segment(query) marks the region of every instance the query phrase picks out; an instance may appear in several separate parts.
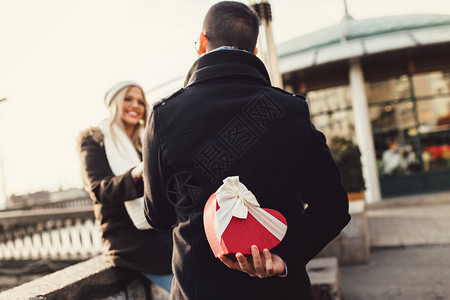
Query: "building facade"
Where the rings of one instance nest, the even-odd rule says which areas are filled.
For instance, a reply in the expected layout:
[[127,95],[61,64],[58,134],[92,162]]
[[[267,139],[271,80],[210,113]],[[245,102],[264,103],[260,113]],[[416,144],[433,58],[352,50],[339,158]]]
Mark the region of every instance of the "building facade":
[[289,41],[278,46],[279,63],[285,88],[293,92],[307,94],[313,121],[316,127],[325,133],[328,140],[335,136],[347,137],[359,145],[362,155],[363,171],[366,182],[366,200],[372,203],[388,197],[417,193],[426,193],[450,189],[450,15],[431,15],[427,14],[387,17],[356,21],[347,16],[341,24]]

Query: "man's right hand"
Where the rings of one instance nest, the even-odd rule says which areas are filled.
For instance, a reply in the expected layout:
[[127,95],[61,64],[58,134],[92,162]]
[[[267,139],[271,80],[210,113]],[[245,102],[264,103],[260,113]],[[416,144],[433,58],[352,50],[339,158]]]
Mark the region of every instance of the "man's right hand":
[[223,254],[219,255],[219,258],[228,268],[238,270],[246,273],[253,277],[265,278],[275,276],[281,276],[286,275],[285,264],[283,260],[278,256],[270,253],[269,249],[264,249],[262,253],[259,253],[258,247],[254,244],[251,248],[252,253],[252,257],[248,259],[241,253],[236,253],[236,262],[228,258]]

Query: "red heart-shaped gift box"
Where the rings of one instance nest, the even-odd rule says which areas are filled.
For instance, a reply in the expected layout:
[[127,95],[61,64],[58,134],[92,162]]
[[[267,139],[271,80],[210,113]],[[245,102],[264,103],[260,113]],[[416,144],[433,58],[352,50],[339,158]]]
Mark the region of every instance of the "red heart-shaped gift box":
[[[219,208],[216,198],[216,194],[214,192],[210,197],[205,206],[204,211],[204,226],[206,235],[211,248],[216,258],[221,254],[234,254],[239,252],[245,255],[251,255],[251,246],[256,245],[261,252],[264,248],[270,250],[281,242],[249,213],[248,214],[246,219],[242,219],[233,217],[231,221],[222,235],[220,243],[218,240],[214,226],[214,220],[216,212]],[[276,218],[287,226],[287,222],[282,214],[275,210],[269,209],[263,209]]]

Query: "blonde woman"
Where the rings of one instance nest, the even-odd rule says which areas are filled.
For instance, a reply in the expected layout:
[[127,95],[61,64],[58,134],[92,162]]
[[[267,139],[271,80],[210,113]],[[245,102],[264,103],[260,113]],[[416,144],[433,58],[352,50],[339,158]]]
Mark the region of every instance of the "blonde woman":
[[170,233],[157,231],[151,228],[147,222],[143,212],[142,147],[142,134],[147,121],[149,109],[142,89],[137,83],[130,81],[116,83],[105,95],[105,105],[109,108],[110,117],[102,121],[98,127],[93,127],[82,132],[79,143],[79,151],[85,188],[93,201],[95,217],[100,223],[103,241],[107,249],[104,257],[114,265],[138,271],[155,283],[169,291],[172,279],[171,270],[172,238]]

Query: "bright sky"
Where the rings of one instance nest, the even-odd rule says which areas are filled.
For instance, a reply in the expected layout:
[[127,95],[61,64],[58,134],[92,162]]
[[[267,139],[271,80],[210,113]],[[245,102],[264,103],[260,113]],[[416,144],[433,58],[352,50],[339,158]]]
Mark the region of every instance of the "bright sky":
[[[20,194],[43,190],[57,190],[61,188],[81,187],[80,166],[75,148],[76,138],[80,130],[97,124],[108,114],[103,102],[103,95],[110,86],[118,81],[131,79],[141,83],[151,100],[152,88],[186,73],[190,66],[195,61],[194,42],[200,33],[203,18],[209,7],[218,1],[206,0],[174,0],[170,1],[140,0],[14,0],[0,0],[0,99],[8,98],[0,103],[0,167],[4,168],[0,174],[0,203],[6,185],[6,194]],[[273,28],[276,44],[339,23],[343,16],[343,0],[271,0],[273,16]],[[415,13],[433,13],[450,14],[450,0],[347,0],[350,14],[356,19]]]

